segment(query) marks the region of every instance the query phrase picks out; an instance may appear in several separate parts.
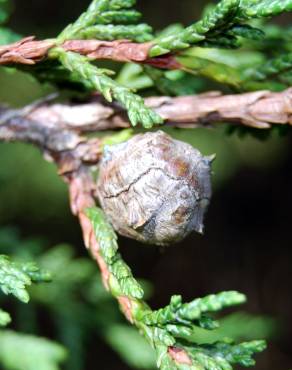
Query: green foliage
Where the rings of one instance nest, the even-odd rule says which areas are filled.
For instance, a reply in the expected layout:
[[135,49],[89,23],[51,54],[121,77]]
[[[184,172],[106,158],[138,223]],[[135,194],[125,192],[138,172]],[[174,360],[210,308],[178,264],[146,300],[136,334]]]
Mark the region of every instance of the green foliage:
[[[238,90],[248,90],[269,89],[278,91],[290,85],[292,80],[289,53],[287,56],[287,50],[291,52],[291,32],[287,29],[253,20],[264,17],[264,13],[259,10],[264,9],[275,16],[280,11],[289,11],[290,2],[270,3],[268,8],[264,1],[221,1],[215,6],[208,6],[204,12],[201,20],[186,28],[178,24],[171,25],[161,32],[153,41],[154,45],[149,55],[154,56],[176,51],[177,55],[177,60],[183,65],[174,78],[170,78],[173,71],[169,72],[146,66],[144,70],[140,67],[127,67],[122,70],[122,74],[117,77],[118,82],[131,88],[143,89],[155,86],[159,93],[174,96],[192,94],[201,91],[202,79],[212,80],[221,85],[227,85]],[[272,60],[271,53],[277,51],[276,57]],[[237,51],[228,51],[229,48],[237,48]],[[255,15],[255,8],[260,12]],[[249,25],[250,20],[254,21]]]
[[18,34],[9,29],[5,27],[0,27],[0,45],[2,45],[12,43],[18,40],[20,37]]
[[151,128],[153,125],[162,123],[162,118],[156,113],[144,105],[143,99],[139,96],[133,93],[127,88],[118,84],[107,75],[112,73],[107,70],[100,69],[91,64],[87,59],[87,58],[76,53],[70,52],[64,52],[61,48],[58,52],[59,59],[65,68],[71,71],[75,79],[83,81],[89,89],[100,91],[107,100],[111,102],[113,98],[118,101],[127,109],[130,121],[135,127],[140,121],[145,128]]
[[[212,81],[221,86],[228,86],[239,91],[252,91],[260,89],[281,90],[290,85],[292,80],[290,55],[287,50],[291,44],[291,33],[280,27],[272,28],[261,20],[291,10],[291,1],[241,0],[223,0],[206,8],[201,19],[185,28],[177,24],[168,27],[155,37],[150,26],[146,24],[136,24],[141,14],[133,9],[136,1],[94,0],[88,8],[76,21],[64,29],[55,42],[60,45],[68,39],[89,39],[110,40],[126,39],[138,42],[151,41],[153,45],[149,53],[149,57],[161,56],[170,52],[175,54],[177,60],[180,64],[178,74],[173,75],[158,68],[146,67],[130,79],[120,76],[113,80],[113,71],[96,67],[90,60],[82,56],[56,48],[49,53],[49,59],[30,69],[43,81],[53,81],[60,85],[80,90],[81,84],[85,91],[99,90],[109,103],[116,99],[128,112],[130,121],[134,127],[140,122],[146,129],[163,122],[162,118],[145,106],[142,97],[134,93],[131,89],[142,89],[155,87],[159,94],[176,95],[192,94],[202,90]],[[255,61],[246,65],[238,63],[234,65],[234,60]],[[239,51],[227,55],[226,50],[235,48]],[[277,55],[271,56],[275,49],[272,43],[277,45]],[[7,30],[3,30],[4,39],[13,35],[5,34]],[[273,41],[277,36],[277,42]]]
[[0,326],[4,326],[8,325],[11,321],[11,317],[10,316],[8,312],[7,314],[7,312],[0,309]]
[[262,40],[264,35],[262,31],[249,25],[242,23],[254,18],[270,17],[285,12],[292,10],[292,4],[291,0],[279,0],[275,1],[263,0],[248,0],[244,1],[236,0],[221,0],[216,6],[208,8],[201,20],[182,30],[178,33],[174,32],[165,36],[160,37],[155,41],[156,45],[151,49],[151,56],[155,56],[167,53],[173,51],[188,49],[191,45],[198,44],[198,45],[231,48],[240,46],[239,38]]
[[8,20],[10,13],[11,9],[11,5],[9,0],[0,0],[0,25],[4,23]]
[[110,223],[108,222],[104,213],[100,208],[89,208],[87,213],[93,225],[96,237],[100,247],[102,255],[107,265],[112,276],[110,282],[111,288],[115,295],[124,295],[139,299],[143,299],[144,292],[141,286],[134,278],[129,267],[127,265],[122,259],[118,251],[117,237]]
[[36,283],[43,282],[48,282],[51,278],[49,273],[40,271],[38,267],[33,263],[15,263],[10,261],[9,257],[0,254],[0,287],[4,294],[12,294],[16,297],[23,302],[27,303],[29,300],[29,295],[26,289],[29,286],[34,282]]
[[[31,69],[42,81],[51,81],[80,90],[81,84],[86,91],[99,90],[108,101],[117,100],[128,112],[131,123],[134,127],[140,122],[146,129],[163,122],[162,118],[145,106],[142,98],[131,90],[155,87],[159,93],[175,96],[194,93],[203,90],[202,86],[210,86],[205,80],[213,81],[220,86],[229,86],[233,89],[245,91],[264,89],[279,91],[290,85],[292,80],[291,65],[291,30],[266,24],[263,19],[292,10],[291,0],[282,1],[252,0],[223,0],[214,5],[207,6],[200,20],[185,28],[178,24],[169,26],[155,37],[150,26],[137,23],[141,14],[133,9],[136,1],[94,0],[83,14],[60,34],[56,41],[61,45],[63,41],[70,39],[91,39],[110,40],[127,39],[139,42],[151,41],[153,45],[148,56],[153,57],[173,52],[181,65],[176,76],[157,68],[148,67],[138,72],[134,78],[129,79],[118,76],[114,81],[112,77],[113,72],[97,67],[84,57],[57,49],[52,50],[49,54],[50,59]],[[0,32],[0,42],[6,42],[15,40],[18,36],[3,28]],[[255,61],[246,65],[238,63],[234,65],[234,60]],[[235,48],[239,50],[228,55],[226,50]]]
[[108,146],[119,144],[128,140],[134,135],[134,133],[133,129],[124,129],[119,132],[111,134],[110,136],[106,135],[102,140],[102,146],[103,150]]
[[[170,369],[177,370],[181,369],[188,370],[232,370],[232,364],[238,364],[248,367],[254,365],[253,355],[265,349],[265,341],[254,341],[238,344],[222,341],[209,344],[198,344],[193,336],[198,327],[208,330],[212,330],[218,327],[219,323],[207,314],[219,311],[225,308],[240,304],[245,302],[245,296],[237,292],[223,292],[205,297],[196,299],[189,303],[182,303],[182,296],[173,296],[169,305],[157,311],[153,311],[142,301],[143,295],[143,290],[137,283],[133,277],[130,269],[121,258],[117,251],[118,247],[116,234],[104,215],[103,211],[97,208],[91,208],[86,212],[92,223],[102,256],[110,273],[109,282],[109,288],[112,294],[117,297],[122,295],[128,297],[131,301],[131,315],[136,325],[156,351],[158,368],[163,370]],[[189,365],[180,365],[170,357],[169,348],[174,346],[185,352],[191,362]]]
[[150,77],[146,75],[143,66],[136,64],[130,63],[126,63],[121,69],[116,78],[116,81],[124,86],[128,87],[128,88],[136,90],[141,90],[149,88],[153,86],[153,83]]
[[[215,6],[208,6],[203,15],[202,19],[186,28],[179,25],[170,26],[154,40],[155,44],[150,52],[151,57],[171,52],[177,52],[177,58],[186,72],[212,80],[222,85],[228,85],[239,90],[247,90],[269,89],[278,91],[291,84],[291,75],[290,56],[286,53],[287,44],[284,40],[291,40],[289,30],[279,27],[271,27],[262,22],[255,23],[254,19],[270,17],[292,9],[292,1],[256,1],[222,0]],[[230,59],[234,57],[238,60],[253,60],[260,56],[262,60],[248,66],[232,66],[226,56],[226,49],[235,49],[240,49],[239,53],[231,52]],[[163,72],[153,70],[151,73],[148,69],[147,74],[154,77],[153,82],[162,93],[166,92],[165,83],[171,87],[167,80],[156,77]],[[275,59],[271,59],[271,54],[276,49],[278,53]],[[205,49],[204,58],[200,55],[200,48]],[[266,45],[266,49],[262,55],[258,52]],[[185,80],[182,74],[181,81],[176,81],[176,84]],[[167,89],[172,96],[172,88]],[[272,43],[276,36],[277,42]],[[213,58],[216,52],[218,58]],[[196,48],[192,48],[195,44]]]
[[[288,53],[286,54],[280,55],[279,57],[272,59],[256,69],[251,70],[251,75],[247,76],[251,79],[260,80],[258,81],[263,81],[274,78],[272,79],[282,78],[282,82],[284,80],[283,78],[283,74],[292,70],[292,53]],[[247,73],[248,75],[248,70]]]
[[[87,38],[87,31],[91,27],[97,27],[96,32],[101,32],[102,28],[98,29],[97,25],[112,24],[118,24],[118,26],[111,25],[111,27],[107,29],[106,35],[115,34],[117,38],[121,38],[122,34],[126,32],[127,28],[128,27],[120,28],[119,24],[129,24],[136,23],[141,16],[139,12],[131,9],[137,1],[133,0],[93,0],[86,12],[83,13],[74,23],[70,25],[63,31],[59,37],[62,40],[76,38]],[[144,30],[145,34],[152,31],[146,25],[142,25],[142,29],[140,31]],[[134,30],[130,26],[129,31],[132,35],[131,29]],[[122,33],[120,36],[119,34],[119,29]]]
[[111,325],[106,334],[106,339],[110,346],[114,348],[126,361],[132,368],[143,369],[155,369],[155,353],[150,346],[138,332],[135,328],[122,324]]
[[8,370],[60,370],[59,364],[65,360],[66,356],[66,352],[63,347],[56,343],[43,338],[17,333],[13,331],[4,330],[6,331],[0,331],[0,363]]
[[189,352],[196,363],[198,367],[194,367],[194,369],[201,369],[211,370],[215,369],[222,370],[232,370],[232,364],[238,364],[247,367],[254,366],[255,362],[252,356],[257,353],[262,352],[266,347],[265,341],[252,341],[250,342],[245,342],[237,345],[221,342],[223,343],[217,343],[210,345],[192,346],[191,348],[188,343],[187,346],[189,348]]
[[164,72],[149,66],[145,66],[144,69],[145,74],[151,79],[151,84],[155,86],[160,93],[167,96],[178,96],[189,95],[194,94],[200,90],[201,85],[201,81],[197,78],[186,73],[182,71],[170,71]]
[[[147,129],[162,122],[162,118],[145,106],[143,99],[131,90],[155,90],[162,94],[177,96],[227,86],[233,89],[247,91],[261,89],[282,90],[292,83],[291,29],[272,26],[259,19],[269,17],[292,10],[292,0],[223,0],[214,5],[208,6],[200,20],[186,28],[178,24],[168,27],[155,37],[147,24],[139,24],[140,13],[133,9],[136,0],[94,0],[86,11],[62,32],[56,40],[58,47],[49,52],[49,57],[38,66],[28,68],[45,81],[58,81],[70,83],[70,88],[83,86],[85,92],[98,91],[110,102],[116,100],[126,109],[133,127],[140,123]],[[38,264],[54,274],[54,283],[47,286],[31,286],[30,292],[35,304],[47,310],[57,329],[57,337],[70,350],[70,358],[66,367],[71,370],[84,370],[85,336],[96,334],[106,341],[132,366],[145,369],[153,367],[155,350],[158,368],[169,370],[231,370],[234,363],[248,367],[254,365],[253,355],[265,349],[265,342],[252,340],[269,327],[268,323],[257,318],[258,331],[250,335],[256,324],[247,330],[250,316],[238,316],[227,325],[228,318],[220,320],[220,327],[216,315],[218,311],[244,302],[246,297],[236,292],[223,292],[183,303],[181,296],[173,296],[169,305],[153,312],[143,300],[145,288],[134,277],[131,271],[118,252],[117,237],[102,211],[96,207],[88,211],[102,255],[110,273],[109,288],[114,297],[126,296],[132,304],[132,314],[134,323],[154,349],[153,352],[137,331],[123,324],[109,295],[103,291],[100,278],[96,274],[96,267],[86,259],[75,258],[71,247],[66,245],[55,247],[38,257]],[[125,65],[114,81],[114,71],[97,67],[90,59],[78,54],[64,51],[61,47],[63,41],[74,39],[93,39],[112,41],[126,38],[139,43],[151,41],[153,45],[148,57],[162,56],[171,52],[180,64],[177,71],[166,71],[154,67],[130,64]],[[52,370],[58,369],[65,356],[65,350],[58,345],[36,337],[3,330],[0,334],[0,363],[8,370]],[[0,287],[5,294],[12,294],[25,303],[30,299],[26,289],[34,282],[49,281],[49,276],[33,264],[24,262],[36,255],[32,254],[13,262],[7,257],[0,255]],[[170,345],[182,350],[190,357],[191,365],[175,363],[169,353]],[[8,29],[0,26],[0,44],[15,41],[19,37]],[[114,136],[104,138],[104,146],[125,140],[133,131],[126,131]],[[0,0],[0,24],[6,22],[10,11],[8,1]],[[29,309],[33,324],[19,321],[37,334],[32,328],[37,321],[33,304]],[[10,315],[0,309],[0,327],[10,323]],[[240,344],[234,344],[234,340],[251,340]]]
[[[148,41],[152,39],[152,28],[145,24],[135,25],[107,24],[107,20],[113,23],[134,23],[139,13],[129,9],[135,4],[135,1],[117,0],[94,0],[89,7],[74,23],[70,25],[59,35],[58,39],[60,43],[67,39],[78,38],[84,39],[93,38],[104,40],[128,39],[140,42]],[[73,74],[73,79],[83,82],[87,88],[100,91],[107,101],[111,102],[113,98],[122,104],[128,112],[130,121],[134,127],[140,122],[145,128],[150,128],[156,124],[160,124],[164,121],[155,112],[145,106],[142,98],[123,86],[112,80],[109,76],[113,72],[100,69],[90,64],[88,59],[77,54],[66,52],[61,49],[52,51],[51,56],[58,57],[63,66]]]
[[182,296],[173,296],[171,300],[170,305],[165,308],[153,312],[144,316],[141,320],[147,325],[160,325],[164,326],[168,324],[173,324],[180,325],[180,323],[187,327],[192,325],[195,320],[201,319],[203,314],[207,312],[215,312],[223,309],[224,308],[244,303],[246,299],[244,295],[236,292],[222,292],[216,295],[211,295],[203,298],[199,298],[187,304],[182,304]]
[[12,5],[11,7],[11,2],[8,0],[0,0],[0,45],[2,44],[6,44],[11,43],[19,39],[19,35],[14,32],[8,28],[1,26],[6,23],[9,18],[11,11]]
[[170,305],[157,311],[145,313],[137,317],[146,325],[152,328],[150,337],[153,342],[155,347],[159,348],[161,356],[159,365],[161,369],[180,369],[180,366],[171,363],[166,347],[174,345],[187,353],[192,360],[192,366],[184,366],[184,369],[205,370],[219,369],[218,370],[232,369],[232,364],[239,364],[248,367],[254,365],[253,355],[265,349],[265,341],[254,341],[238,344],[232,344],[232,339],[223,339],[216,343],[210,331],[210,344],[198,343],[196,340],[195,334],[199,327],[209,330],[217,329],[218,323],[204,313],[216,312],[224,308],[239,304],[245,301],[244,296],[236,292],[223,292],[218,294],[205,297],[200,299],[196,299],[188,304],[183,304],[180,296],[173,296]]
[[95,39],[106,40],[111,41],[121,39],[126,39],[138,42],[145,42],[150,41],[153,37],[152,32],[152,28],[146,24],[140,24],[138,25],[116,25],[118,26],[110,25],[97,25],[93,26],[80,30],[79,34],[82,39]]
[[267,17],[275,16],[284,12],[288,12],[292,10],[292,0],[272,0],[274,1],[266,0],[243,0],[240,5],[239,14],[239,19],[242,20],[250,18],[254,18]]
[[[66,356],[66,351],[62,346],[54,342],[36,336],[23,334],[17,332],[6,330],[0,330],[0,363],[6,370],[59,370],[59,364],[65,360]],[[26,288],[33,283],[38,283],[51,281],[51,275],[47,272],[38,268],[35,263],[20,261],[12,262],[8,256],[0,255],[0,284],[2,291],[6,294],[12,294],[17,297],[20,301],[27,303],[30,297]],[[8,313],[0,309],[0,326],[5,326],[11,322],[11,318]],[[0,235],[0,248],[2,243],[8,246],[10,238],[8,233]],[[16,242],[13,238],[12,243]]]
[[199,344],[205,344],[223,341],[227,338],[231,338],[235,341],[251,341],[257,338],[271,338],[276,331],[277,333],[277,325],[275,321],[269,317],[252,315],[245,312],[236,312],[220,318],[220,326],[210,331],[202,328],[196,328],[196,331],[192,334],[192,339]]
[[[9,250],[17,260],[27,260],[35,259],[40,267],[44,270],[49,270],[54,278],[50,284],[44,284],[32,285],[30,289],[31,302],[28,306],[20,304],[14,318],[14,325],[18,324],[16,329],[32,332],[36,334],[43,328],[43,322],[36,320],[35,313],[36,304],[53,324],[55,337],[67,348],[68,355],[65,365],[67,370],[86,370],[86,351],[88,350],[86,338],[90,336],[98,336],[108,343],[129,365],[139,368],[143,368],[145,359],[145,368],[154,368],[153,352],[150,347],[136,331],[125,324],[114,300],[104,289],[95,263],[86,257],[82,258],[74,256],[76,249],[69,245],[59,245],[44,251],[44,247],[47,243],[39,239],[20,240],[18,236],[16,229],[0,229],[0,251],[5,253]],[[149,284],[143,283],[143,289],[149,292]],[[2,294],[1,301],[7,302],[8,298]],[[132,346],[135,341],[135,346],[131,352],[126,350]],[[11,362],[13,361],[14,352],[10,352]],[[23,322],[23,317],[30,319]]]
[[[156,56],[176,50],[188,49],[192,44],[196,44],[204,40],[212,39],[213,35],[212,32],[219,32],[220,28],[226,28],[226,25],[230,25],[230,19],[234,18],[238,9],[239,4],[239,0],[223,0],[215,7],[210,9],[201,20],[183,30],[179,33],[166,36],[156,40],[156,44],[151,51],[151,56]],[[232,38],[227,38],[224,34],[226,41],[230,41],[231,45],[236,41]],[[219,37],[216,42],[220,43]]]
[[[66,362],[66,369],[75,370],[82,370],[86,368],[84,362],[86,347],[85,337],[97,334],[107,342],[131,367],[141,369],[155,369],[155,353],[137,331],[124,323],[114,301],[108,293],[104,291],[96,266],[89,258],[76,258],[74,248],[68,245],[60,245],[44,251],[42,246],[45,242],[38,239],[20,240],[14,229],[3,229],[0,233],[0,251],[4,253],[11,252],[16,260],[28,260],[35,259],[42,270],[50,271],[54,280],[49,284],[32,285],[30,289],[31,305],[24,305],[20,304],[14,321],[22,324],[17,329],[26,330],[36,333],[34,328],[36,325],[39,331],[44,323],[36,323],[34,317],[35,304],[40,306],[42,311],[47,313],[57,330],[55,336],[68,350],[69,355]],[[260,335],[265,338],[270,337],[272,330],[270,320],[259,318],[244,314],[235,314],[224,318],[220,319],[220,328],[212,330],[206,330],[197,325],[191,336],[193,343],[202,344],[221,342],[224,338],[229,337],[239,340],[252,340]],[[143,283],[143,289],[148,296],[149,288]],[[23,315],[31,317],[29,321],[23,322]],[[206,321],[206,312],[201,317]],[[2,299],[7,300],[6,296],[2,295]],[[196,324],[203,323],[197,319]],[[223,295],[218,301],[222,302]],[[156,330],[157,336],[161,331]],[[151,325],[148,330],[152,332]]]

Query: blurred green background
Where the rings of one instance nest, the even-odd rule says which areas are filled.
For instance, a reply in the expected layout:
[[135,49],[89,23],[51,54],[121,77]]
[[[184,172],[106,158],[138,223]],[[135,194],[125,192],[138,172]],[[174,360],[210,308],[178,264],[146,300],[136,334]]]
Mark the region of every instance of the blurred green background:
[[[196,297],[223,290],[239,290],[248,296],[248,304],[242,308],[246,313],[237,313],[227,317],[218,336],[234,336],[240,339],[269,338],[269,349],[257,358],[257,370],[287,369],[292,367],[292,310],[291,277],[292,269],[291,232],[292,138],[289,132],[283,137],[274,129],[267,140],[261,140],[250,135],[228,135],[226,127],[222,126],[214,129],[168,130],[173,136],[189,142],[206,154],[217,153],[217,158],[214,164],[214,196],[206,221],[205,236],[193,235],[178,246],[164,250],[145,247],[130,240],[120,238],[121,251],[136,275],[145,280],[150,302],[155,309],[167,304],[172,294],[181,293],[186,301]],[[10,310],[14,319],[12,327],[25,333],[34,334],[54,339],[68,348],[67,361],[62,368],[73,370],[91,370],[96,369],[123,370],[135,368],[153,369],[153,356],[144,341],[127,325],[109,296],[103,291],[95,265],[91,262],[83,245],[78,222],[70,214],[66,187],[57,175],[55,166],[44,161],[40,152],[31,146],[22,144],[0,144],[0,253],[11,254],[20,258],[36,260],[55,274],[53,283],[31,289],[32,303],[25,305],[1,296],[1,306]],[[24,35],[34,34],[41,38],[54,36],[86,7],[90,1],[72,0],[32,0],[28,1],[14,0],[15,9],[9,25],[17,32]],[[140,0],[137,5],[143,12],[145,20],[157,28],[179,21],[186,24],[198,17],[206,1],[176,0]],[[48,93],[51,87],[41,85],[29,76],[3,68],[0,71],[0,102],[20,106]],[[277,22],[291,23],[291,15],[277,19]]]

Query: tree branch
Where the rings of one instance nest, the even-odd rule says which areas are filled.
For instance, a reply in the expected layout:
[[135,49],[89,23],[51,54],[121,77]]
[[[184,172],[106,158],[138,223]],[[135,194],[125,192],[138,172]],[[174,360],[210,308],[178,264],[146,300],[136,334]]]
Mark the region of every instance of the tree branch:
[[[180,50],[188,50],[192,45],[203,46],[214,45],[226,47],[237,47],[238,36],[257,39],[259,31],[243,24],[251,18],[275,14],[291,9],[279,0],[272,5],[255,8],[250,4],[243,4],[239,1],[228,0],[220,2],[199,21],[186,28],[157,38],[147,24],[124,29],[119,23],[135,23],[140,14],[131,8],[136,1],[106,1],[93,0],[87,11],[68,27],[55,39],[38,41],[29,36],[13,44],[0,46],[0,65],[33,65],[51,59],[68,74],[68,81],[82,82],[85,88],[90,91],[98,90],[110,102],[114,99],[127,108],[129,114],[119,105],[114,103],[108,104],[97,95],[89,102],[77,104],[69,103],[58,104],[45,102],[29,106],[19,110],[11,110],[0,106],[0,141],[19,141],[32,143],[41,149],[48,159],[56,163],[59,173],[68,184],[72,213],[78,217],[82,230],[85,244],[100,267],[104,285],[118,301],[127,319],[139,329],[156,350],[158,357],[158,367],[164,370],[187,369],[191,370],[231,368],[230,363],[253,364],[252,355],[263,350],[265,343],[258,341],[233,346],[227,343],[220,343],[209,346],[197,346],[195,340],[188,342],[184,340],[185,336],[189,338],[197,326],[210,330],[216,326],[214,321],[203,314],[244,302],[245,297],[237,292],[224,292],[183,304],[181,296],[174,296],[168,306],[157,311],[152,311],[143,300],[143,290],[117,251],[118,247],[115,233],[102,211],[96,208],[95,181],[94,171],[100,159],[106,139],[88,138],[85,133],[128,127],[140,123],[147,129],[162,122],[161,117],[166,125],[191,128],[224,122],[267,130],[274,124],[292,125],[292,89],[277,93],[267,91],[225,96],[215,92],[195,96],[167,97],[154,97],[145,99],[146,107],[142,98],[109,77],[110,71],[96,67],[91,61],[105,59],[121,62],[133,62],[165,69],[190,69],[204,76],[232,86],[244,85],[248,76],[238,75],[237,70],[218,63],[219,69],[206,69],[207,58],[180,59],[184,66],[179,63],[176,57]],[[109,32],[109,27],[101,29],[100,25],[115,25],[120,26],[104,38],[111,41],[103,41],[103,32]],[[255,85],[249,84],[247,90],[253,90]],[[128,40],[152,41],[139,43]],[[218,64],[210,60],[208,66]],[[268,76],[270,68],[263,70]],[[141,34],[137,36],[138,26]]]
[[[140,289],[137,295],[127,294],[119,282],[117,273],[113,272],[113,267],[106,259],[98,240],[92,221],[89,217],[87,211],[95,206],[95,181],[91,171],[99,162],[105,139],[90,139],[81,134],[88,132],[129,126],[124,110],[115,105],[105,105],[96,95],[91,102],[77,105],[67,104],[57,104],[45,102],[31,105],[19,110],[10,110],[6,108],[0,108],[0,141],[21,141],[33,143],[44,151],[48,159],[56,163],[59,173],[68,185],[72,213],[78,217],[82,230],[85,244],[100,268],[104,285],[117,300],[125,317],[141,331],[157,352],[161,369],[180,369],[184,366],[191,370],[198,370],[202,368],[183,345],[158,322],[162,318],[168,319],[167,314],[177,316],[179,307],[186,311],[187,307],[193,310],[194,301],[188,304],[174,301],[164,310],[152,311],[144,301]],[[222,96],[216,93],[174,98],[147,98],[146,103],[162,114],[168,123],[180,127],[209,124],[221,120],[246,124],[262,128],[270,127],[257,118],[265,114],[270,123],[277,120],[287,124],[291,124],[291,90],[278,94],[266,92],[229,96]],[[114,257],[114,263],[118,263],[122,270],[122,279],[131,279],[131,283],[137,291],[137,285],[129,269],[117,253]],[[235,293],[230,292],[232,299],[228,298],[222,307],[242,302],[243,298]],[[251,344],[260,351],[264,348],[263,342],[255,342]],[[204,303],[204,309],[212,310],[211,302],[218,299],[213,295],[209,305]],[[213,309],[218,310],[218,301]],[[209,361],[214,361],[211,356]],[[171,323],[167,328],[171,329]]]
[[[78,217],[83,234],[85,244],[90,253],[100,267],[101,274],[104,285],[118,301],[121,309],[127,319],[138,327],[143,326],[137,317],[138,311],[141,315],[145,310],[145,314],[151,311],[145,302],[127,295],[117,292],[117,289],[113,289],[111,281],[114,277],[101,253],[99,244],[96,238],[93,226],[87,214],[87,210],[95,206],[95,186],[90,166],[98,163],[101,153],[102,141],[97,139],[87,139],[81,136],[77,132],[69,130],[57,121],[47,121],[44,116],[43,120],[35,121],[30,118],[34,114],[40,109],[44,108],[32,106],[31,109],[25,108],[28,117],[24,116],[25,111],[0,111],[0,117],[2,121],[0,125],[0,140],[11,141],[23,141],[32,143],[43,149],[49,159],[55,162],[58,167],[58,171],[68,185],[69,189],[71,210],[74,215]],[[187,353],[182,349],[170,346],[167,356],[175,363],[186,363],[191,364],[192,362]],[[154,345],[152,335],[144,329],[146,338]]]
[[0,46],[0,65],[13,65],[17,64],[32,65],[40,62],[48,58],[50,50],[57,46],[62,48],[66,51],[72,51],[88,57],[92,60],[109,60],[121,62],[131,62],[142,63],[166,69],[178,69],[182,66],[173,56],[169,55],[162,56],[155,58],[149,58],[149,52],[153,45],[151,42],[138,43],[127,40],[104,41],[102,40],[69,40],[57,45],[57,40],[35,40],[35,36],[30,36],[11,44]]
[[[44,102],[21,110],[11,111],[0,106],[0,140],[11,141],[15,140],[32,142],[49,151],[57,151],[75,148],[77,144],[83,143],[86,141],[80,134],[95,131],[109,130],[130,127],[126,112],[119,106],[114,104],[110,105],[101,100],[100,96],[96,95],[89,102],[77,104],[67,103],[52,103]],[[233,95],[221,95],[218,91],[194,96],[186,96],[173,98],[167,97],[153,97],[145,99],[146,105],[154,110],[164,118],[166,125],[189,128],[209,126],[215,123],[228,122],[237,125],[242,125],[262,129],[266,129],[274,125],[292,125],[292,88],[279,93],[264,91]]]

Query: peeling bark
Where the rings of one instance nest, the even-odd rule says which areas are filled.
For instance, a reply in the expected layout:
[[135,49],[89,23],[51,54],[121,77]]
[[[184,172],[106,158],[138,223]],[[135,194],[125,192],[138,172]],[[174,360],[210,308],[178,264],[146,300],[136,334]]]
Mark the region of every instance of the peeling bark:
[[[57,46],[62,48],[66,51],[72,51],[86,56],[93,60],[111,60],[121,62],[131,62],[142,63],[152,65],[158,68],[171,69],[179,69],[180,65],[173,56],[169,55],[161,56],[157,58],[148,58],[149,52],[153,45],[151,42],[142,43],[138,43],[127,40],[104,41],[100,40],[68,40]],[[35,36],[30,36],[12,44],[0,46],[0,65],[12,65],[16,64],[33,65],[47,58],[49,50],[58,45],[55,40],[35,40]]]

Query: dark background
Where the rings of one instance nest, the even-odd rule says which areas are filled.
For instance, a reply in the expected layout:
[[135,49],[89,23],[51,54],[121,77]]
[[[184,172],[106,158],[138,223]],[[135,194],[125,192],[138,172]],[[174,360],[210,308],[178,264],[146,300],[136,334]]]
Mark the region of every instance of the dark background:
[[[270,140],[262,141],[249,137],[226,136],[221,128],[207,131],[195,130],[191,133],[176,132],[177,136],[190,141],[206,154],[218,153],[214,171],[214,194],[206,222],[205,236],[193,235],[180,245],[164,250],[144,247],[132,241],[121,238],[122,253],[136,275],[150,280],[155,288],[151,303],[155,308],[167,304],[172,294],[181,293],[185,300],[223,290],[238,290],[246,294],[249,300],[244,309],[251,313],[270,316],[275,319],[277,329],[266,352],[258,357],[256,370],[286,370],[292,367],[292,301],[291,288],[292,263],[291,241],[292,137],[290,132],[283,138],[272,132]],[[0,221],[2,226],[13,225],[18,227],[23,237],[31,235],[41,235],[51,243],[68,242],[74,245],[80,255],[86,255],[77,221],[70,215],[66,189],[55,173],[54,166],[46,163],[37,150],[23,145],[1,144],[0,149],[1,160],[0,181]],[[20,34],[35,34],[41,37],[52,37],[77,16],[87,5],[89,1],[73,0],[32,0],[28,1],[16,0],[11,25]],[[158,28],[173,22],[187,23],[197,18],[206,1],[178,0],[141,0],[139,5],[146,21]],[[99,369],[120,370],[129,369],[112,350],[97,338],[92,338],[88,350],[90,360],[87,369]],[[30,89],[11,87],[6,76],[0,75],[0,100],[19,104],[38,95],[38,86]],[[292,16],[277,20],[290,23]]]

